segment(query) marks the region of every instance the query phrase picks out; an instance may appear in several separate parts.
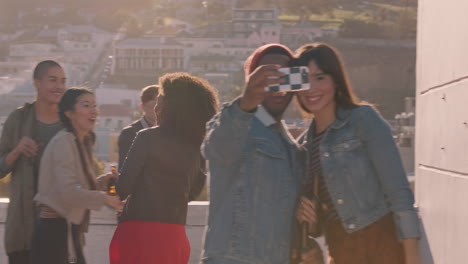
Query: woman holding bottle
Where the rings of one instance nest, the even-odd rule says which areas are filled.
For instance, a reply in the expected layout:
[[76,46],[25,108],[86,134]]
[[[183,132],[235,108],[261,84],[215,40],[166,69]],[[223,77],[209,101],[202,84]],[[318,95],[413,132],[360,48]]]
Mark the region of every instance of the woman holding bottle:
[[120,200],[107,194],[103,190],[99,190],[99,186],[107,186],[107,182],[118,176],[114,174],[103,175],[96,180],[93,168],[92,147],[94,140],[93,130],[96,123],[97,114],[95,98],[90,90],[83,88],[70,88],[64,94],[59,104],[59,116],[66,129],[57,133],[47,146],[41,160],[39,174],[38,192],[35,197],[39,210],[39,218],[32,244],[32,263],[43,263],[54,264],[75,263],[82,264],[86,263],[83,253],[84,232],[87,232],[91,210],[99,210],[104,204],[121,211],[123,205]]

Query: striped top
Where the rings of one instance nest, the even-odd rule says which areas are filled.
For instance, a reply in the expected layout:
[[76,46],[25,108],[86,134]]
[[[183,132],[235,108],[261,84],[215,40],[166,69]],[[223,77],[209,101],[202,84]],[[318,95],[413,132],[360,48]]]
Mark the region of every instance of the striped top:
[[324,179],[322,172],[320,157],[320,144],[325,135],[326,130],[320,133],[315,134],[313,139],[307,146],[309,153],[309,166],[308,179],[314,179],[314,177],[318,177],[318,197],[320,202],[321,208],[321,217],[324,223],[326,223],[332,220],[339,219],[331,197],[328,191],[327,185]]
[[40,208],[39,217],[42,218],[60,218],[63,217],[59,214],[53,209],[48,206],[44,205],[41,204],[39,207]]

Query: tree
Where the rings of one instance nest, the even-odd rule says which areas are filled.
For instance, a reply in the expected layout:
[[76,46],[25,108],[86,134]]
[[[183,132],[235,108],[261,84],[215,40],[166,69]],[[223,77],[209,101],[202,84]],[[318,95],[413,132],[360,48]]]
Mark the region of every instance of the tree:
[[124,27],[125,27],[126,31],[128,37],[134,38],[141,37],[143,34],[144,33],[142,28],[138,23],[137,19],[135,17],[131,16],[127,19],[127,20]]
[[98,15],[95,19],[94,24],[98,27],[105,30],[115,32],[119,30],[126,22],[129,18],[130,17],[130,13],[126,10],[122,9],[115,11],[111,16],[107,13],[102,13]]
[[342,37],[365,38],[377,38],[382,36],[382,28],[377,23],[373,22],[368,22],[360,20],[352,19],[345,19],[341,27],[340,36]]
[[205,21],[209,23],[207,24],[218,22],[227,21],[230,17],[230,10],[224,3],[217,1],[209,0],[205,0],[200,3],[201,4],[205,10]]
[[335,0],[279,0],[280,6],[287,12],[291,14],[299,15],[299,22],[302,23],[306,22],[311,14],[322,14],[330,11],[335,5]]

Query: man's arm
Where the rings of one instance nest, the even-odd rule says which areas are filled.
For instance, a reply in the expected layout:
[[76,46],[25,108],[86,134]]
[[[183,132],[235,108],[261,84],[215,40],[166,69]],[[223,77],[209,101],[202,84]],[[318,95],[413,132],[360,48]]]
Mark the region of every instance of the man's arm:
[[14,111],[8,118],[5,123],[0,140],[0,178],[2,178],[9,174],[13,169],[16,162],[22,154],[28,157],[33,157],[37,155],[38,149],[38,144],[32,139],[27,137],[23,137],[15,147],[14,142],[14,135],[15,127],[18,121],[19,115],[17,111]]
[[279,83],[279,79],[270,78],[283,75],[276,70],[281,66],[277,65],[262,65],[256,69],[253,73],[248,76],[246,86],[242,94],[239,99],[235,100],[229,104],[225,104],[220,114],[216,115],[207,125],[207,135],[202,146],[203,153],[207,160],[225,163],[227,165],[232,165],[236,163],[241,156],[241,152],[246,142],[250,124],[258,105],[270,94],[264,90],[266,86]]
[[255,114],[245,112],[240,109],[238,103],[238,99],[229,104],[225,104],[221,112],[214,117],[207,125],[207,134],[202,146],[202,151],[205,158],[211,162],[219,162],[225,164],[231,164],[236,163],[240,157],[241,153],[246,141],[251,121]]

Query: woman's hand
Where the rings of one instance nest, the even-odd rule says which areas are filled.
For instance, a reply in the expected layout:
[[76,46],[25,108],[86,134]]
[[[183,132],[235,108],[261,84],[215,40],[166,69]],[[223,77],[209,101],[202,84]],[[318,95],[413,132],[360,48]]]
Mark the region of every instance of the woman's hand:
[[100,190],[107,191],[109,187],[111,184],[114,185],[113,183],[118,179],[118,174],[116,173],[106,173],[108,174],[104,174],[97,177],[96,179],[100,187]]
[[300,200],[300,203],[297,209],[296,213],[296,217],[297,219],[300,223],[305,222],[309,223],[309,231],[311,231],[315,229],[314,227],[316,226],[318,222],[317,211],[317,204],[309,199],[303,196],[302,196]]
[[118,174],[116,173],[109,172],[111,173],[104,174],[98,177],[98,179],[102,178],[105,182],[110,183],[108,182],[114,181],[118,178]]
[[120,212],[123,210],[124,202],[120,201],[120,199],[116,196],[114,196],[106,195],[105,204],[113,208],[118,212]]

